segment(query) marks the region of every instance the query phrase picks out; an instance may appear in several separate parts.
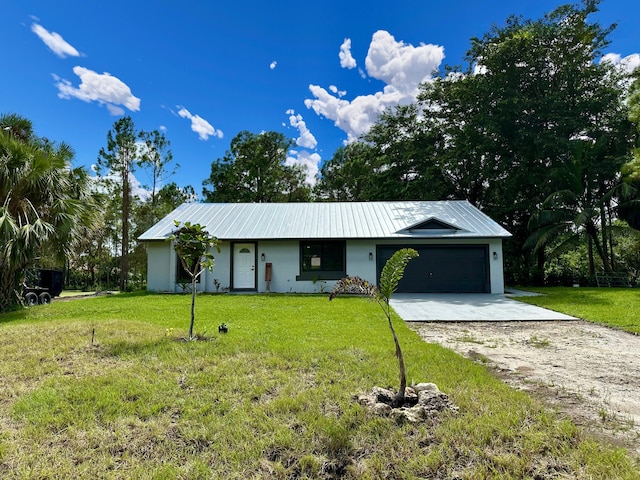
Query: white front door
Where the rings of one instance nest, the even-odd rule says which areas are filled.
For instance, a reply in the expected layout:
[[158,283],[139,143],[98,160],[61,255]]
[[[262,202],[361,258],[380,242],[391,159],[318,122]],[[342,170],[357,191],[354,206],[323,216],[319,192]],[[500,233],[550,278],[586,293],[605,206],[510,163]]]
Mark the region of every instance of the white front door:
[[255,244],[251,243],[236,243],[234,246],[233,271],[233,289],[255,289]]

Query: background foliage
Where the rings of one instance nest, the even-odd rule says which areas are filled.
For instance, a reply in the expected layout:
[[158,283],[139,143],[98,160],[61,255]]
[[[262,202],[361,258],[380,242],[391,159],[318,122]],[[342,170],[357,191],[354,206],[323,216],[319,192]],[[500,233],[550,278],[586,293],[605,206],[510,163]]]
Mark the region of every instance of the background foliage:
[[[287,157],[296,142],[279,132],[238,132],[224,156],[211,162],[211,175],[203,181],[203,201],[220,202],[355,201],[467,199],[514,234],[505,244],[505,272],[507,284],[593,284],[596,272],[622,272],[634,283],[639,277],[640,185],[640,71],[628,73],[601,58],[613,27],[590,21],[600,2],[585,0],[578,4],[566,4],[538,19],[510,18],[478,38],[471,38],[464,65],[447,66],[421,87],[417,102],[388,109],[365,136],[340,148],[322,164],[314,186],[308,185],[306,168],[289,164]],[[15,261],[17,271],[29,266],[54,266],[64,269],[67,288],[136,290],[145,286],[146,253],[135,238],[183,202],[199,200],[193,186],[178,186],[170,180],[176,169],[169,140],[162,133],[138,131],[129,116],[115,122],[99,155],[97,178],[80,169],[67,170],[74,156],[71,147],[34,136],[29,120],[7,113],[3,125],[3,176],[2,205],[20,195],[38,205],[38,188],[25,169],[13,167],[18,158],[40,159],[36,171],[44,185],[52,185],[64,170],[67,182],[74,185],[68,200],[79,199],[91,210],[92,221],[75,222],[73,230],[67,226],[73,213],[67,208],[47,220],[49,207],[42,206],[41,223],[33,223],[29,230],[3,223],[4,248],[19,238],[18,231],[36,248],[26,261]],[[73,237],[73,241],[51,242],[53,230],[58,237]],[[130,183],[134,175],[148,180],[139,186]],[[11,185],[28,185],[19,191]]]

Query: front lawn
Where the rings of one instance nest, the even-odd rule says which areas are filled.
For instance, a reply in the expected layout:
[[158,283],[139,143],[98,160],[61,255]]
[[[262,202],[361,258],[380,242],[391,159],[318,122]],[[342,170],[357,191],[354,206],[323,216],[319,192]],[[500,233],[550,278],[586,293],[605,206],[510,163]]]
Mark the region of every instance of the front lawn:
[[600,288],[590,287],[586,288],[558,287],[549,287],[545,288],[527,288],[527,290],[538,292],[544,295],[532,297],[518,297],[519,300],[590,321],[625,330],[633,333],[640,334],[640,289],[634,288]]
[[[438,421],[423,425],[397,424],[389,418],[376,418],[352,400],[375,385],[397,387],[397,368],[392,339],[378,305],[361,298],[339,298],[330,303],[326,296],[232,295],[198,296],[196,307],[196,332],[209,340],[185,343],[189,317],[189,296],[131,294],[54,303],[0,316],[0,478],[208,479],[315,478],[379,479],[384,478],[546,479],[557,478],[638,478],[638,465],[623,450],[607,447],[586,438],[570,421],[561,418],[494,378],[485,368],[439,346],[425,343],[396,317],[396,326],[405,354],[409,382],[434,381],[459,407],[458,414],[444,413]],[[230,332],[218,335],[217,326],[225,322]]]

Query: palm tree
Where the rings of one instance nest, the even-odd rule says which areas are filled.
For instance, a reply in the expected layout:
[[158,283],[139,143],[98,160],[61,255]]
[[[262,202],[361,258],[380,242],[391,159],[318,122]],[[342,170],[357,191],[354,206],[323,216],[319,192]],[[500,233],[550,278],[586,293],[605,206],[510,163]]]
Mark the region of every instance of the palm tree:
[[640,231],[640,182],[636,182],[639,187],[635,187],[633,183],[622,182],[616,190],[618,201],[617,212],[619,217],[627,222],[630,227]]
[[56,144],[33,135],[31,121],[14,114],[0,115],[0,311],[5,311],[16,307],[21,301],[21,284],[25,271],[36,264],[38,253],[47,243],[62,255],[77,236],[81,226],[91,220],[95,211],[88,193],[89,179],[83,169],[71,169],[71,163],[74,153],[70,146],[64,143]]
[[10,114],[5,114],[0,117],[0,125],[4,131],[9,132],[16,138],[25,141],[29,140],[33,134],[33,127],[31,121],[11,112]]
[[603,182],[591,179],[581,158],[575,157],[566,163],[562,172],[566,188],[554,192],[545,199],[540,209],[533,214],[529,222],[529,228],[532,232],[525,243],[525,247],[532,247],[535,253],[559,240],[548,254],[548,258],[554,258],[576,247],[586,238],[589,246],[589,266],[591,276],[595,273],[593,254],[594,246],[605,271],[612,271],[606,249],[605,223],[606,219],[603,214],[610,196],[606,188],[599,189]]
[[393,407],[402,407],[405,401],[406,377],[406,371],[403,353],[395,330],[393,326],[390,302],[391,298],[404,274],[405,269],[410,260],[418,256],[418,252],[411,248],[404,248],[395,252],[385,264],[381,272],[379,286],[374,285],[360,277],[346,277],[336,282],[333,290],[329,296],[330,301],[339,295],[347,293],[364,295],[376,301],[382,309],[386,318],[394,341],[396,358],[398,362],[400,386],[392,403]]

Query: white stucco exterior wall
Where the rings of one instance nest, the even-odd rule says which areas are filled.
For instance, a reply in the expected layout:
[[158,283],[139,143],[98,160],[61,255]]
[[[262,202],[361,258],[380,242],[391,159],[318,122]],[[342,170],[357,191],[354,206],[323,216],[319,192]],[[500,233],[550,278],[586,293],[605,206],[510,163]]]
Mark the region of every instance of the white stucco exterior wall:
[[[354,240],[346,242],[346,255],[347,259],[346,266],[346,271],[347,275],[360,277],[372,283],[377,283],[376,272],[376,242],[368,240]],[[372,253],[372,260],[369,259],[369,253]]]
[[[300,243],[296,240],[289,240],[285,241],[263,241],[258,243],[257,267],[258,273],[258,283],[257,288],[259,292],[267,292],[267,283],[265,280],[266,263],[272,263],[272,277],[269,292],[294,293],[316,293],[324,289],[332,288],[334,282],[316,282],[305,280],[295,280],[300,273],[300,262],[299,258],[300,252]],[[263,252],[265,256],[264,263],[261,259]],[[327,287],[330,283],[331,287]]]
[[[164,241],[162,242],[150,242],[146,243],[147,255],[147,290],[151,292],[164,292],[183,293],[183,288],[175,281],[178,269],[178,259],[173,247],[173,242]],[[223,249],[220,253],[212,250],[215,260],[213,272],[204,271],[196,288],[197,292],[216,292],[214,278],[218,278],[222,287],[229,287],[229,277],[230,259],[227,245],[226,255]]]
[[[214,249],[211,253],[214,255],[214,266],[212,272],[206,271],[206,277],[203,286],[206,292],[227,291],[230,289],[231,255],[230,246],[230,242],[226,241],[219,242],[220,252]],[[217,291],[215,284],[216,279],[220,285]]]
[[[331,280],[317,282],[295,279],[300,273],[300,248],[298,240],[274,241],[256,241],[256,291],[261,292],[302,293],[317,293],[331,290],[336,282]],[[504,293],[502,239],[427,240],[423,239],[383,239],[381,240],[346,240],[346,274],[352,276],[359,276],[373,283],[377,282],[376,273],[376,245],[419,245],[438,244],[465,245],[474,244],[488,245],[488,261],[491,293],[498,294]],[[147,242],[148,267],[148,290],[154,292],[182,292],[182,288],[176,284],[177,258],[170,242]],[[216,292],[214,279],[220,283],[220,291],[232,288],[232,263],[233,243],[224,240],[220,244],[221,252],[214,251],[215,262],[213,272],[204,271],[197,291]],[[272,263],[272,278],[268,291],[265,273],[267,263]],[[266,260],[260,259],[263,253]],[[368,253],[372,254],[371,261]]]
[[502,239],[493,239],[489,241],[489,261],[490,275],[491,293],[496,294],[504,294],[504,268],[502,244]]
[[169,242],[149,242],[146,244],[147,256],[147,290],[153,292],[172,292],[173,288],[170,284],[171,280],[176,278],[171,275],[171,267]]

